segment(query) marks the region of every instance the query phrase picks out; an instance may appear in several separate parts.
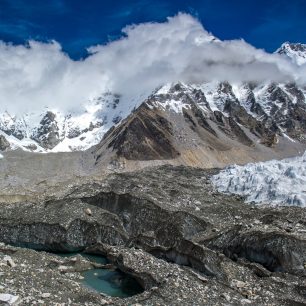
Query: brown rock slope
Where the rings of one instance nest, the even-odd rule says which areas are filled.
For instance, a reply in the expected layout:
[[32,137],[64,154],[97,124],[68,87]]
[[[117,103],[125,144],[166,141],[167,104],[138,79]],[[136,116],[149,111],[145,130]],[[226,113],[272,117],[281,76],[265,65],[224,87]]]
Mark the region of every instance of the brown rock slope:
[[[222,111],[212,110],[203,93],[199,90],[187,88],[180,84],[178,84],[171,88],[168,94],[155,94],[150,97],[126,119],[118,125],[109,130],[99,145],[92,149],[97,166],[115,169],[133,169],[150,165],[171,164],[176,165],[180,164],[205,168],[220,167],[235,163],[243,164],[248,162],[280,158],[297,155],[303,152],[306,146],[302,141],[293,141],[284,135],[274,119],[263,115],[261,120],[247,112],[246,110],[233,95],[229,84],[223,88],[223,95],[227,94]],[[174,111],[169,105],[169,101],[182,105],[181,111]],[[300,139],[306,132],[301,130],[295,132]],[[298,121],[294,119],[290,120],[296,125]]]

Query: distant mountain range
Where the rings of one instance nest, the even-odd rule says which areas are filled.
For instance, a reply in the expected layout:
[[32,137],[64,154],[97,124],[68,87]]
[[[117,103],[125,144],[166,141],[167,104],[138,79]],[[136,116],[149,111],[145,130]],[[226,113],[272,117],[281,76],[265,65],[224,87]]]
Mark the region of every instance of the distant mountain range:
[[[36,113],[29,113],[18,116],[5,112],[0,115],[0,151],[19,149],[36,152],[52,152],[86,150],[93,146],[97,145],[93,150],[99,163],[103,160],[116,164],[118,160],[161,160],[182,159],[186,164],[199,165],[204,159],[207,166],[223,165],[234,162],[244,162],[292,155],[303,151],[306,145],[306,88],[292,83],[288,84],[265,83],[261,84],[247,83],[211,82],[203,84],[186,84],[178,82],[174,84],[167,84],[151,93],[145,93],[139,96],[124,100],[120,95],[105,93],[98,97],[84,103],[82,113],[63,113],[49,109]],[[306,45],[285,43],[276,52],[289,58],[300,66],[306,63]]]

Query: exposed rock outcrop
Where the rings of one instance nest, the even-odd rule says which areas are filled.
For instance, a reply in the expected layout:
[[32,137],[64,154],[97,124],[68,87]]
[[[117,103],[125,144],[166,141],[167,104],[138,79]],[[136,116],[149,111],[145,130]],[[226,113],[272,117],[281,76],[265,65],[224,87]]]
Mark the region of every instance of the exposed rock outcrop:
[[59,129],[57,125],[56,119],[56,115],[50,111],[48,111],[44,117],[42,119],[40,123],[40,127],[38,127],[33,136],[33,139],[37,141],[41,146],[45,148],[50,149],[54,148],[60,141],[59,136]]
[[0,151],[4,151],[10,148],[10,144],[7,140],[3,135],[0,135]]
[[149,109],[146,105],[143,105],[134,116],[133,116],[122,126],[112,132],[105,137],[106,141],[109,141],[108,148],[116,149],[116,154],[130,160],[141,160],[164,159],[172,159],[178,156],[179,152],[174,148],[171,137],[173,133],[172,124],[163,116],[157,110],[153,111]]

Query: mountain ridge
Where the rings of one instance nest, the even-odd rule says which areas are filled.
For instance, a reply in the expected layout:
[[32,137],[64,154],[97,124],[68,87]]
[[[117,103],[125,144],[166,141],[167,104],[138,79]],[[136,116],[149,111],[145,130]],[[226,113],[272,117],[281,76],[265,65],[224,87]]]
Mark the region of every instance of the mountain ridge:
[[[159,164],[163,162],[204,167],[221,167],[233,163],[243,163],[254,161],[298,155],[306,148],[305,135],[306,130],[304,125],[300,126],[299,119],[290,118],[297,112],[306,119],[306,107],[305,100],[294,103],[288,97],[285,92],[275,85],[268,86],[264,93],[272,96],[265,108],[259,108],[255,99],[250,102],[249,113],[234,95],[232,86],[226,82],[222,83],[215,83],[216,88],[212,91],[206,87],[190,85],[179,83],[162,87],[153,94],[137,109],[118,125],[110,130],[104,137],[100,144],[94,147],[92,151],[99,165],[108,164],[118,167],[148,163],[154,161]],[[163,153],[164,148],[168,149]]]
[[[81,112],[64,113],[57,110],[46,109],[39,113],[28,113],[18,117],[5,112],[0,115],[0,150],[5,151],[15,149],[36,152],[63,152],[87,150],[94,146],[103,147],[106,138],[113,137],[112,130],[117,130],[119,138],[111,141],[107,146],[116,150],[125,158],[131,159],[169,159],[180,156],[181,147],[185,148],[184,143],[189,142],[188,154],[199,149],[198,142],[206,142],[208,147],[223,152],[236,145],[251,148],[261,145],[266,148],[279,147],[278,141],[288,141],[288,153],[279,157],[285,157],[300,153],[306,141],[306,88],[293,83],[279,83],[269,82],[261,83],[225,82],[212,81],[201,84],[188,84],[180,82],[166,84],[149,93],[143,93],[136,97],[125,97],[108,92],[86,102]],[[296,56],[302,59],[295,62],[300,65],[306,50],[305,45],[285,43],[275,52],[294,61]],[[182,131],[188,128],[185,137],[172,129],[180,121]],[[128,123],[128,130],[124,129],[130,117],[133,121]],[[173,145],[173,132],[177,138]],[[194,133],[199,139],[193,140]],[[270,152],[265,154],[276,157]],[[250,161],[257,160],[253,156]],[[139,113],[133,117],[134,112]],[[100,151],[97,155],[102,156]]]

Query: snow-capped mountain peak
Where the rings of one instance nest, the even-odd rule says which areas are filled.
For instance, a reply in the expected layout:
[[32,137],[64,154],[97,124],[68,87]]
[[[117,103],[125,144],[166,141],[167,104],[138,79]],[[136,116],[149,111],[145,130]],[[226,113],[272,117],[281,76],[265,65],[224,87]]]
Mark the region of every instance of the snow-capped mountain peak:
[[11,115],[6,112],[0,115],[0,133],[9,144],[4,141],[2,150],[21,148],[28,151],[43,152],[59,152],[81,150],[85,150],[99,143],[105,134],[110,128],[119,124],[144,102],[151,109],[158,109],[164,112],[170,111],[186,117],[186,110],[198,109],[205,116],[210,119],[216,116],[215,111],[225,117],[235,117],[238,122],[247,126],[255,120],[275,133],[300,141],[305,141],[305,133],[306,127],[299,118],[306,117],[305,90],[293,84],[277,84],[273,83],[257,84],[241,83],[231,84],[227,82],[210,82],[202,84],[188,84],[180,82],[165,85],[149,94],[145,93],[136,97],[125,97],[107,92],[85,103],[83,107],[83,112],[76,112],[64,113],[57,110],[48,109],[40,113],[27,113],[20,117]]
[[306,63],[306,44],[296,43],[292,43],[286,42],[281,45],[281,47],[275,52],[283,55],[284,55],[288,57],[295,63],[298,65],[302,65]]
[[0,140],[0,150],[21,149],[26,151],[41,152],[64,152],[80,150],[85,150],[98,143],[106,132],[112,127],[128,116],[131,112],[144,101],[148,94],[143,94],[133,97],[123,97],[117,94],[106,92],[95,98],[87,101],[76,111],[65,112],[57,109],[50,109],[46,108],[39,112],[30,112],[20,115],[11,114],[6,111],[0,114],[0,135],[10,144],[1,146]]
[[[32,111],[19,115],[13,114],[3,110],[0,114],[0,151],[20,148],[27,151],[42,152],[59,152],[81,150],[85,150],[99,143],[107,131],[112,127],[118,125],[143,103],[152,109],[158,109],[163,112],[171,111],[182,116],[186,116],[186,110],[198,109],[204,116],[214,121],[221,113],[224,118],[234,117],[238,124],[243,124],[252,129],[252,133],[266,134],[265,127],[273,134],[283,135],[293,141],[305,142],[306,136],[306,127],[304,119],[306,115],[306,88],[293,83],[255,82],[229,82],[211,81],[199,84],[179,82],[165,84],[152,91],[146,91],[136,95],[122,95],[106,92],[100,94],[94,98],[89,99],[79,106],[76,111],[61,111],[57,109],[45,108],[39,111]],[[289,58],[298,65],[306,64],[306,45],[285,43],[276,52]],[[208,33],[201,38],[197,43],[202,43],[206,40],[212,43],[218,43],[217,39]],[[255,122],[260,122],[261,128],[251,126]]]

